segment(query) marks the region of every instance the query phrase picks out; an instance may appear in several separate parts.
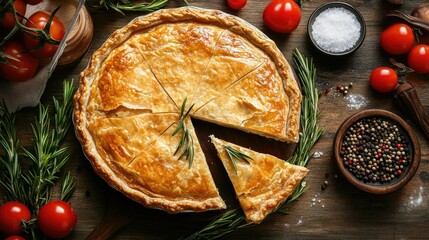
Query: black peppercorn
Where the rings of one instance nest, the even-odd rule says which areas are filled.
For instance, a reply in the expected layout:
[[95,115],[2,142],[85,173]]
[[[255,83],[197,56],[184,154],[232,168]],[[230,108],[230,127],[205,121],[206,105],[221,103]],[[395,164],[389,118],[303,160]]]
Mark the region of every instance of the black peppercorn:
[[408,147],[409,140],[406,134],[392,121],[382,118],[375,117],[362,119],[353,124],[346,132],[342,142],[340,154],[343,160],[345,167],[358,179],[366,183],[377,184],[384,184],[389,183],[399,178],[406,169],[408,165],[411,154]]

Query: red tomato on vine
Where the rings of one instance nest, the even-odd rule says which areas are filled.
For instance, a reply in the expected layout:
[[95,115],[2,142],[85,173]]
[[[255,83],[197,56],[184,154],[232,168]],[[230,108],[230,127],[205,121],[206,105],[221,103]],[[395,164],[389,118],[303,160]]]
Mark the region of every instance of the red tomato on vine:
[[[12,12],[6,12],[2,21],[0,18],[0,25],[1,29],[5,32],[10,32],[8,31],[12,30],[15,25],[15,19]],[[13,6],[15,9],[18,15],[24,16],[26,12],[27,5],[25,1],[23,0],[15,0],[13,4]],[[22,17],[18,17],[20,21],[22,21]]]
[[247,3],[247,0],[227,0],[228,5],[233,9],[235,10],[239,10],[243,8]]
[[11,236],[10,236],[4,239],[5,240],[27,240],[23,237],[18,235],[13,235]]
[[375,69],[374,69],[370,76],[370,84],[373,88],[379,92],[384,93],[390,92],[396,89],[396,87],[398,83],[398,77],[396,73],[392,68],[386,67],[379,67]]
[[394,55],[399,55],[407,53],[411,49],[413,45],[415,40],[415,36],[413,31],[411,27],[406,24],[402,23],[395,23],[385,29],[382,33],[380,37],[380,43],[382,48],[388,53]]
[[29,221],[31,217],[31,214],[27,206],[20,202],[14,201],[9,201],[0,206],[0,232],[7,235],[17,235],[23,232],[22,224],[22,220]]
[[276,32],[285,33],[289,33],[295,30],[299,24],[301,17],[301,9],[295,1],[291,0],[273,0],[265,7],[263,14],[263,20],[265,25],[270,29]]
[[3,52],[14,58],[18,60],[18,61],[12,59],[8,59],[8,64],[0,63],[0,77],[10,81],[16,82],[20,82],[28,80],[34,76],[38,68],[39,62],[34,56],[30,54],[26,48],[20,42],[10,41],[4,47]]
[[77,214],[67,202],[59,200],[54,200],[41,207],[39,211],[37,219],[39,227],[43,234],[50,238],[63,238],[70,234],[77,222]]
[[[33,55],[41,58],[45,58],[52,57],[55,53],[58,48],[58,45],[48,43],[40,43],[40,40],[34,38],[34,34],[28,33],[24,35],[24,42],[27,48],[31,51]],[[51,14],[45,11],[39,11],[30,16],[26,24],[27,27],[35,28],[40,29],[44,29],[47,24]],[[54,16],[49,29],[49,34],[52,39],[57,41],[61,41],[65,34],[65,30],[64,26],[58,17]],[[40,44],[44,44],[41,48]]]
[[423,44],[419,44],[412,48],[408,56],[408,64],[412,69],[418,73],[423,74],[428,74],[429,72],[429,45]]

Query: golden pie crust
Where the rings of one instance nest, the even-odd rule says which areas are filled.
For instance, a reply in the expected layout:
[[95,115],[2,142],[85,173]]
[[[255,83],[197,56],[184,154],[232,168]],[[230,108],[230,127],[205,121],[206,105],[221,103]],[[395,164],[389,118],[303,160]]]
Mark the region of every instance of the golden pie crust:
[[[283,160],[268,154],[263,154],[234,144],[217,138],[212,135],[210,137],[226,170],[234,188],[238,199],[248,222],[259,224],[270,213],[274,210],[289,197],[307,173],[308,169],[304,167],[290,164]],[[239,159],[234,161],[237,163],[235,168],[224,147],[228,146],[250,157],[249,162]]]
[[187,211],[200,211],[225,208],[225,204],[218,192],[190,119],[185,120],[194,141],[195,157],[191,168],[185,158],[178,159],[174,152],[182,136],[172,134],[178,123],[182,103],[187,99],[188,105],[195,104],[189,116],[206,121],[287,142],[298,142],[298,135],[301,94],[290,67],[274,43],[254,27],[238,18],[218,11],[193,8],[163,9],[137,18],[124,27],[114,32],[93,55],[86,69],[82,72],[78,90],[75,95],[75,106],[74,121],[77,135],[83,147],[84,152],[98,174],[113,187],[147,207],[160,208],[172,213]]

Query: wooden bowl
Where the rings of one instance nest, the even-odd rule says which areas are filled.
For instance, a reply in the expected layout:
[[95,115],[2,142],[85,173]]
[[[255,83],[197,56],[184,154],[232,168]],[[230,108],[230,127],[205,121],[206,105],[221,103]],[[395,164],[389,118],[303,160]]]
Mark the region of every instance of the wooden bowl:
[[[391,112],[377,109],[372,109],[370,110],[365,110],[355,114],[346,119],[337,131],[334,141],[334,155],[338,166],[341,172],[350,183],[356,187],[366,192],[374,194],[385,194],[393,192],[402,188],[412,179],[420,163],[421,152],[418,139],[413,131],[407,123],[402,118]],[[348,130],[361,119],[374,118],[386,120],[395,124],[408,143],[409,158],[408,165],[404,167],[401,174],[393,180],[387,183],[375,182],[365,182],[354,176],[345,165],[350,163],[344,163],[344,159],[341,154],[343,141]],[[384,155],[380,155],[373,158],[379,157],[381,161],[387,162]],[[365,161],[364,159],[365,164],[369,164]]]

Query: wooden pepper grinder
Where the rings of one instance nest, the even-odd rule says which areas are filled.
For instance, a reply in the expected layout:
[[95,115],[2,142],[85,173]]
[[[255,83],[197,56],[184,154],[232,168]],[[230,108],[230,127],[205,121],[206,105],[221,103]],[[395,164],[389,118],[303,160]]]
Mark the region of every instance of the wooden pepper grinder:
[[425,111],[423,106],[420,101],[416,90],[412,84],[407,82],[405,82],[397,87],[396,92],[394,96],[395,101],[407,115],[411,116],[415,123],[419,124],[427,138],[429,138],[429,118]]

